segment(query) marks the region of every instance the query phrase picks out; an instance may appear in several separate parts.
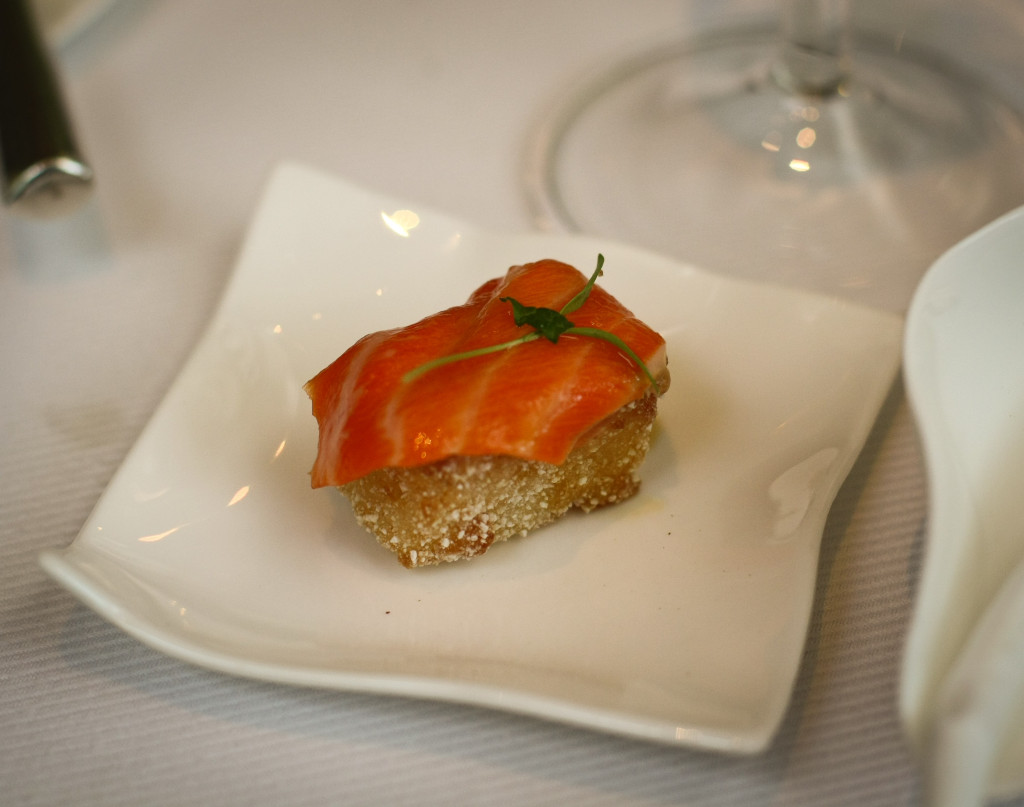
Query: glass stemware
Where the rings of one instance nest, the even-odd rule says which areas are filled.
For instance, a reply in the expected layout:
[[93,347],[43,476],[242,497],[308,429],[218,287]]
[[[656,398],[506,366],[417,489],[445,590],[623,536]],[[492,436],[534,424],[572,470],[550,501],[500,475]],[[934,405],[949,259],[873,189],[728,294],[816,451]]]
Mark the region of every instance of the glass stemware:
[[1024,201],[1024,124],[1014,109],[958,65],[896,37],[854,35],[848,0],[783,0],[778,29],[726,31],[643,54],[619,64],[571,96],[541,128],[531,146],[527,178],[531,203],[538,221],[647,246],[721,273],[800,286],[896,310],[904,309],[921,274],[948,246]]

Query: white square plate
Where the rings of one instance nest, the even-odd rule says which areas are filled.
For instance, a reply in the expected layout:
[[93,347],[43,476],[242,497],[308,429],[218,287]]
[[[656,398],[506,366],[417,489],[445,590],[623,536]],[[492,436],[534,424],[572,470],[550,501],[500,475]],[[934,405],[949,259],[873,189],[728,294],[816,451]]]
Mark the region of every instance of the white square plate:
[[[285,165],[271,179],[223,302],[204,338],[72,545],[41,558],[46,571],[91,607],[139,639],[171,655],[226,672],[282,682],[435,698],[484,705],[654,740],[741,752],[757,752],[769,742],[785,710],[800,658],[813,598],[821,533],[831,502],[862,446],[900,364],[901,319],[818,296],[727,280],[624,245],[580,237],[494,234],[409,202],[381,197],[299,166]],[[307,474],[315,455],[316,427],[301,385],[366,332],[402,325],[464,300],[474,288],[514,264],[552,256],[589,271],[601,250],[607,257],[602,285],[666,337],[674,384],[662,403],[640,494],[624,504],[564,520],[468,562],[408,571],[355,524],[346,500],[333,490],[311,490]]]

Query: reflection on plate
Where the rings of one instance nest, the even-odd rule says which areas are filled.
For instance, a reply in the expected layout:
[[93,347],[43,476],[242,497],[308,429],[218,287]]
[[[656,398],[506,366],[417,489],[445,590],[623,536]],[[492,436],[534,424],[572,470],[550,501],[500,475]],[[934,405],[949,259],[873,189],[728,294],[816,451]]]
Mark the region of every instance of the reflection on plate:
[[[301,167],[283,166],[270,183],[222,305],[200,345],[70,549],[44,554],[47,571],[98,612],[148,644],[197,664],[260,679],[475,703],[659,741],[744,752],[763,749],[781,720],[795,676],[812,604],[821,531],[831,502],[858,453],[897,371],[902,328],[899,318],[819,297],[725,280],[622,245],[577,237],[491,234],[426,208],[374,195]],[[600,250],[608,258],[602,284],[667,337],[674,381],[662,407],[640,494],[622,505],[578,516],[494,548],[472,562],[408,571],[357,526],[343,497],[331,490],[311,491],[307,475],[315,453],[316,427],[300,385],[365,332],[401,325],[462,300],[480,283],[517,263],[548,256],[589,267]]]
[[[901,686],[901,714],[909,736],[923,750],[944,682],[957,662],[963,668],[963,654],[972,630],[1024,559],[1024,507],[1021,503],[1024,470],[1024,209],[1017,210],[972,236],[940,258],[922,281],[908,315],[905,349],[905,372],[908,394],[922,438],[929,483],[929,528],[921,583],[905,655]],[[993,775],[992,792],[1024,791],[1024,724],[1017,718]],[[969,705],[961,702],[956,709],[965,714]],[[1013,649],[1004,643],[1001,653],[1010,654]]]

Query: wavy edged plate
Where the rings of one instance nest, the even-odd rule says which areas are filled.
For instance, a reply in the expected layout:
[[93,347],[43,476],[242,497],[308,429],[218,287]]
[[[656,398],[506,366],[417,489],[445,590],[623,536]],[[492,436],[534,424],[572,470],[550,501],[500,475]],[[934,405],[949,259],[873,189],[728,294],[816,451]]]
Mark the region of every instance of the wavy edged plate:
[[[220,307],[198,347],[72,545],[42,555],[45,570],[88,605],[136,637],[168,654],[229,673],[288,683],[432,698],[477,704],[662,742],[754,753],[768,744],[785,711],[805,641],[822,530],[830,504],[860,450],[899,367],[902,320],[813,295],[727,280],[627,246],[574,236],[494,234],[405,200],[380,196],[300,166],[284,165],[273,174]],[[300,385],[366,332],[399,325],[465,299],[479,284],[516,263],[552,256],[589,269],[600,250],[608,257],[602,284],[667,337],[674,382],[663,403],[640,494],[622,505],[565,519],[528,537],[499,545],[472,562],[408,571],[357,526],[344,499],[334,491],[309,489],[317,430]]]

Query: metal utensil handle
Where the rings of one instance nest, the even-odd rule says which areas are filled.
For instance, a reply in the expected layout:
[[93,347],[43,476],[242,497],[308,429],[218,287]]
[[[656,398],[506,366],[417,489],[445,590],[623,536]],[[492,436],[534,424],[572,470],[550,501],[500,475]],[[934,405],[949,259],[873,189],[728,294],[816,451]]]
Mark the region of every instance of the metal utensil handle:
[[0,156],[3,174],[2,199],[14,209],[33,215],[48,216],[60,214],[78,205],[88,193],[94,173],[79,152],[54,69],[44,43],[25,0],[0,0]]

